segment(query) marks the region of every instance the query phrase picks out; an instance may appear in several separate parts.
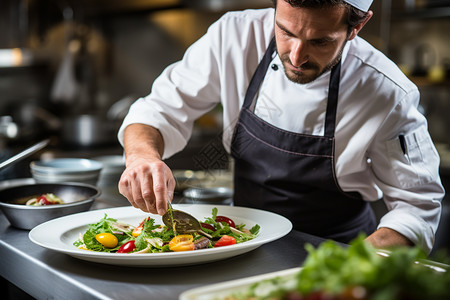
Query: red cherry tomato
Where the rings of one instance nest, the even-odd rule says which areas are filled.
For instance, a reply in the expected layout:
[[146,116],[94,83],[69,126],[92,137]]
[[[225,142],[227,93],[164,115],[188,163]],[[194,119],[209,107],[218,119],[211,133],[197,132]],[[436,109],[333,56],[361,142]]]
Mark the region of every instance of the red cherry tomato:
[[233,237],[227,235],[223,235],[214,245],[214,247],[218,247],[231,245],[236,244],[236,239]]
[[48,200],[45,195],[41,195],[38,200],[37,202],[41,205],[50,205],[55,203],[49,201]]
[[147,221],[148,221],[152,218],[148,217],[146,219],[145,217],[143,221],[140,221],[142,222],[138,225],[142,227],[143,227],[146,220]]
[[211,224],[205,223],[201,223],[201,227],[214,231],[216,230]]
[[235,225],[234,221],[227,217],[223,216],[217,216],[215,220],[217,222],[223,222],[228,223],[230,227],[234,227],[235,229]]
[[118,249],[117,253],[128,253],[136,249],[135,242],[136,241],[132,240],[124,244]]

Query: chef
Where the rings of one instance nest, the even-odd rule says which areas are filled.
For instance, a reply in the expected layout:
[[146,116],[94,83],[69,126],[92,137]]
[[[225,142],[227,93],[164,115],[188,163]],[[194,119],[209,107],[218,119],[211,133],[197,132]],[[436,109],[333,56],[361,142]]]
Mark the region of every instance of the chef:
[[[234,205],[268,210],[288,217],[297,230],[346,243],[362,232],[368,235],[367,240],[378,248],[398,245],[419,245],[426,251],[431,251],[439,221],[444,192],[438,173],[439,157],[427,130],[427,121],[417,109],[420,97],[418,90],[387,57],[357,35],[373,15],[370,0],[274,0],[274,8],[227,13],[211,26],[205,35],[187,50],[182,60],[167,67],[155,81],[150,94],[137,100],[131,107],[119,131],[119,139],[124,147],[126,168],[119,182],[119,189],[132,205],[147,212],[163,214],[167,209],[167,199],[172,200],[175,181],[171,171],[163,161],[184,148],[191,135],[194,121],[220,103],[223,108],[223,144],[234,159]],[[369,203],[382,198],[389,210],[377,225]]]

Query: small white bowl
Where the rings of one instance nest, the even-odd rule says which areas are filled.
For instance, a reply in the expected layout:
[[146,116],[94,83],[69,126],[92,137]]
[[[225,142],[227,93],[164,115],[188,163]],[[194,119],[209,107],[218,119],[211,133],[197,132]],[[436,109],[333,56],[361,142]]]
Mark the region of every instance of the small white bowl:
[[79,158],[59,158],[47,160],[35,161],[30,163],[30,167],[32,176],[37,182],[49,183],[54,182],[78,182],[96,185],[103,167],[102,163],[94,160]]
[[39,183],[51,183],[74,182],[83,183],[87,184],[96,185],[99,179],[99,174],[86,174],[64,175],[46,174],[42,174],[31,171],[32,176],[35,181]]
[[89,159],[81,158],[57,158],[55,159],[43,160],[31,162],[30,166],[32,170],[38,172],[48,174],[67,174],[82,173],[99,172],[103,166],[101,162]]

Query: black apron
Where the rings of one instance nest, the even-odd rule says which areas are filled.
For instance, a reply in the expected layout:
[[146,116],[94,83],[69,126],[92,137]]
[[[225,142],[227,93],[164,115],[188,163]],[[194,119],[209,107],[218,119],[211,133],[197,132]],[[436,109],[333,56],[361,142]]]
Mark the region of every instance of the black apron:
[[371,234],[376,227],[374,214],[367,202],[363,201],[359,193],[346,193],[341,190],[337,182],[334,166],[335,162],[335,140],[334,136],[340,75],[340,62],[332,69],[329,87],[324,136],[317,136],[290,132],[273,126],[254,114],[256,95],[272,60],[272,55],[276,50],[275,39],[273,39],[250,82],[234,133],[231,144],[231,153],[235,160],[234,195],[234,205],[250,207],[271,211],[287,217],[293,224],[294,229],[311,234],[345,243],[349,242],[361,232]]

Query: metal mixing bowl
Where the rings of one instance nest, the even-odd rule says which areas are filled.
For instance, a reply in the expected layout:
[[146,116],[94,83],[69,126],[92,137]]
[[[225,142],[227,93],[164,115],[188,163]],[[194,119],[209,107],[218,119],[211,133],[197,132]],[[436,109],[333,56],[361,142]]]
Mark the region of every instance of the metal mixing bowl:
[[185,202],[189,203],[210,204],[215,204],[230,205],[232,202],[233,193],[233,189],[225,187],[213,187],[209,188],[190,188],[186,189],[183,193],[185,200]]
[[[6,188],[0,191],[0,209],[13,227],[29,230],[42,223],[55,218],[71,214],[89,210],[96,198],[100,196],[101,192],[97,187],[91,185],[80,183],[38,183],[34,184],[27,184]],[[26,206],[25,202],[30,199],[43,194],[52,193],[62,199],[66,203],[44,206]]]

